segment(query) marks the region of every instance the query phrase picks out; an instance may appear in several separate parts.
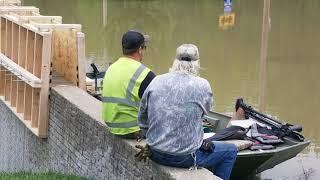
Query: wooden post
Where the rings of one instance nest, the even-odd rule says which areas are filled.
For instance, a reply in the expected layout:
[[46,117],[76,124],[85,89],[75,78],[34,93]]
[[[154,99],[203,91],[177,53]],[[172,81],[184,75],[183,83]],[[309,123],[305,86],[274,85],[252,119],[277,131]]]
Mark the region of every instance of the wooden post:
[[40,93],[40,99],[39,106],[40,104],[39,116],[39,120],[38,125],[39,131],[38,133],[39,137],[47,137],[48,129],[48,107],[49,89],[50,71],[51,67],[51,63],[52,53],[51,55],[52,49],[52,34],[50,33],[44,33],[43,38],[42,60],[42,69],[41,73],[42,87]]
[[[13,23],[12,24],[12,45],[11,52],[12,60],[16,63],[18,63],[19,51],[18,45],[19,43],[19,27],[17,24]],[[12,107],[16,107],[17,99],[17,92],[18,80],[17,76],[12,76],[12,78],[11,91],[10,89],[11,95],[10,99],[11,101],[11,105]]]
[[[35,42],[34,55],[33,70],[33,74],[38,77],[41,78],[42,59],[42,54],[43,38],[41,35],[37,34],[35,34]],[[36,88],[32,88],[32,98],[31,117],[31,126],[35,128],[38,128],[39,112],[39,105],[40,93],[40,89]]]
[[[23,28],[25,27],[20,27],[19,32],[19,52],[18,65],[22,67],[25,67],[26,56],[27,52],[27,29]],[[25,82],[19,81],[18,80],[17,91],[17,113],[24,113],[24,109],[25,103],[24,105],[25,91]]]
[[12,81],[11,76],[12,78],[12,73],[9,71],[5,70],[5,90],[4,94],[5,98],[4,97],[5,101],[10,101],[11,95],[11,85]]
[[2,17],[1,18],[1,53],[5,54],[4,55],[6,54],[5,49],[6,51],[6,19]]
[[25,95],[24,97],[25,93],[24,95],[25,83],[23,81],[19,80],[20,81],[16,81],[18,82],[17,89],[17,105],[16,110],[17,108],[17,113],[24,113],[24,99]]
[[27,56],[26,60],[25,69],[32,73],[33,73],[34,58],[35,56],[34,57],[35,47],[35,33],[33,32],[28,30],[27,33]]
[[0,65],[0,96],[4,96],[4,93],[5,89],[4,91],[5,85],[5,68],[4,67]]
[[6,25],[7,23],[6,36],[7,39],[6,44],[6,54],[5,54],[8,58],[12,59],[12,22],[8,20],[7,21]]
[[31,117],[31,127],[36,128],[38,128],[39,110],[39,105],[40,93],[40,89],[38,88],[32,88],[32,96]]
[[23,107],[24,111],[24,120],[31,120],[31,114],[32,98],[32,87],[30,85],[26,84],[25,83],[24,96],[24,109]]
[[[26,56],[25,69],[32,73],[33,73],[34,56],[35,34],[34,32],[27,30],[27,41],[26,46],[27,44],[26,50],[27,48]],[[24,119],[27,120],[31,120],[31,115],[32,99],[32,87],[28,85],[26,85],[24,91]]]
[[77,35],[77,50],[78,58],[77,56],[78,62],[77,72],[78,74],[78,84],[79,88],[80,88],[86,91],[86,74],[85,65],[86,61],[85,56],[85,34],[81,32],[78,32]]

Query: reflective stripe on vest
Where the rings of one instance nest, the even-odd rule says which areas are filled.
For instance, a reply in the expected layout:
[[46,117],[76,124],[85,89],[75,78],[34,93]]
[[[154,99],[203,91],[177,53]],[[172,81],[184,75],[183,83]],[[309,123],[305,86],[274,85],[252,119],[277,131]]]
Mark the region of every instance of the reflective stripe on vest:
[[138,126],[137,121],[138,120],[132,120],[134,121],[119,123],[114,123],[106,122],[107,126],[113,128],[128,128]]
[[103,97],[101,98],[102,102],[109,103],[116,103],[125,105],[133,107],[139,107],[139,103],[138,102],[134,102],[124,98],[107,97],[106,97]]
[[139,106],[139,102],[135,102],[131,100],[132,95],[131,92],[132,92],[136,81],[139,77],[146,67],[142,64],[141,64],[132,77],[129,82],[129,84],[126,91],[126,99],[124,98],[106,97],[102,97],[102,102],[109,103],[116,103],[125,105],[133,107],[137,107]]

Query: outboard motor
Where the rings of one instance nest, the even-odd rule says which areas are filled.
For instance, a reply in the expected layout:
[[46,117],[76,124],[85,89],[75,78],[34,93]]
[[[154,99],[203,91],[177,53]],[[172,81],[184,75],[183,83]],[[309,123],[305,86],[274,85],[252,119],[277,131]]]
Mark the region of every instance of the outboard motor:
[[92,92],[88,91],[90,94],[99,100],[101,100],[101,94],[98,93],[99,89],[98,88],[98,81],[99,79],[103,79],[105,74],[105,72],[100,72],[97,67],[94,63],[91,63],[90,66],[92,67],[93,71],[89,73],[86,73],[86,76],[89,78],[94,80],[95,86],[95,92]]

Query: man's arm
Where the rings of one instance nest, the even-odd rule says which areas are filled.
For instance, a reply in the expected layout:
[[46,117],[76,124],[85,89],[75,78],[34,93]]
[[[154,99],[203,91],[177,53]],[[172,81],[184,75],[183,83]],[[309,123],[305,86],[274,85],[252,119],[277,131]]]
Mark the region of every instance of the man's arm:
[[140,133],[143,138],[145,138],[147,130],[148,130],[148,97],[149,93],[146,91],[142,97],[140,104],[140,109],[138,115],[138,124],[140,128],[141,132]]
[[142,97],[144,93],[144,92],[148,86],[154,78],[156,76],[151,70],[147,75],[146,77],[142,82],[139,88],[139,90],[138,94],[139,98],[143,98]]
[[213,103],[214,105],[213,95],[210,84],[209,83],[208,81],[206,88],[207,86],[207,90],[205,96],[205,105],[204,105],[207,112],[208,112],[212,109]]

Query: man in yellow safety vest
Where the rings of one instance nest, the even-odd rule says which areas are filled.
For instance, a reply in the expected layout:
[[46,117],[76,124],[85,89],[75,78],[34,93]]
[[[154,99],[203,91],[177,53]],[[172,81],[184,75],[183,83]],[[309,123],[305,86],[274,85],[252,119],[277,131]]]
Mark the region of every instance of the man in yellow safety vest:
[[155,76],[155,74],[148,68],[141,63],[143,59],[146,48],[146,43],[148,40],[148,36],[134,30],[130,30],[124,34],[122,38],[122,43],[123,57],[121,57],[107,69],[103,82],[103,88],[102,99],[103,105],[102,116],[111,133],[124,138],[134,139],[138,137],[140,130],[137,122],[140,100],[145,90]]

